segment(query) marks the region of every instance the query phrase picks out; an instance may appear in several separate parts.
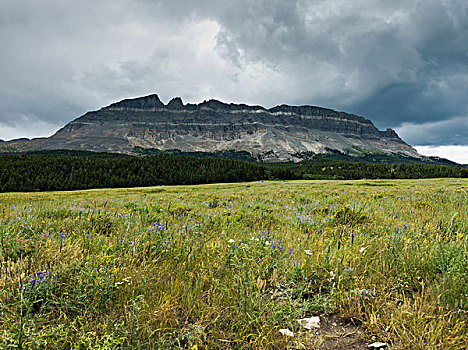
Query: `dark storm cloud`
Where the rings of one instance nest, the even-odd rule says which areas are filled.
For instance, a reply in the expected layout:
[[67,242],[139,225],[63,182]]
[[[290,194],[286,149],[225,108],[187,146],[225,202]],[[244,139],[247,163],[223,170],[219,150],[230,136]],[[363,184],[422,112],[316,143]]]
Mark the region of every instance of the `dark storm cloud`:
[[466,138],[468,134],[468,117],[458,117],[440,121],[424,123],[423,125],[405,122],[399,127],[397,129],[398,134],[405,139],[412,139],[415,144],[424,146],[433,145],[466,145]]
[[[178,94],[191,103],[210,98],[270,106],[282,103],[320,105],[355,113],[370,118],[379,128],[393,127],[398,129],[406,141],[413,144],[468,144],[468,133],[455,131],[466,130],[468,77],[468,4],[465,0],[387,1],[358,0],[264,1],[241,0],[225,2],[215,1],[84,0],[76,3],[55,0],[37,1],[17,0],[0,3],[0,41],[3,47],[0,57],[0,138],[5,138],[17,131],[50,133],[84,112],[126,97],[158,92],[164,101]],[[444,132],[431,136],[434,125],[443,125]]]
[[410,1],[384,5],[369,1],[350,2],[346,1],[315,1],[261,2],[254,11],[246,0],[244,6],[229,8],[218,19],[222,25],[218,45],[235,52],[226,57],[234,57],[237,63],[241,52],[246,61],[264,62],[293,78],[297,85],[295,102],[323,104],[348,110],[371,117],[378,125],[395,127],[404,122],[425,123],[468,114],[466,95],[468,88],[468,24],[467,17],[468,3],[464,1],[426,1],[422,2]]

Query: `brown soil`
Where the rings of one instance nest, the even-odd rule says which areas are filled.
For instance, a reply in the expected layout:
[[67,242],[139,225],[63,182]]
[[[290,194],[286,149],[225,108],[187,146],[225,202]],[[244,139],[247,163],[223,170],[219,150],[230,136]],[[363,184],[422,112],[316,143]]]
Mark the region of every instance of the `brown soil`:
[[368,349],[367,344],[363,339],[363,333],[358,325],[335,316],[330,316],[322,315],[320,318],[320,329],[311,332],[311,334],[314,338],[313,343],[317,349],[325,350],[340,349],[352,350],[357,349]]
[[[286,349],[305,349],[332,350],[356,350],[371,349],[367,346],[376,340],[370,340],[369,334],[366,334],[362,326],[349,320],[346,320],[335,315],[321,314],[320,316],[320,328],[311,330],[304,329],[296,333],[294,337],[289,339]],[[384,350],[391,349],[391,347],[385,347]]]

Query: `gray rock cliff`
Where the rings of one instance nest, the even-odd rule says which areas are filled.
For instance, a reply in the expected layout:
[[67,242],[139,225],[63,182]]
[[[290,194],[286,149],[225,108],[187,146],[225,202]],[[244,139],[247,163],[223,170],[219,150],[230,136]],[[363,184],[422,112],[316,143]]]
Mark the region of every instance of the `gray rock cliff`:
[[320,154],[330,149],[345,152],[367,152],[400,153],[411,156],[418,156],[417,151],[404,142],[393,130],[379,131],[372,122],[362,117],[315,106],[295,106],[281,105],[269,109],[259,106],[251,106],[243,104],[229,104],[214,100],[205,101],[199,104],[184,104],[178,96],[165,105],[156,94],[144,97],[123,100],[96,111],[89,112],[71,122],[41,144],[40,149],[71,149],[127,153],[131,154],[135,147],[171,150],[212,152],[225,150],[248,151],[259,160],[268,161],[295,161],[300,160],[295,155],[305,152]]

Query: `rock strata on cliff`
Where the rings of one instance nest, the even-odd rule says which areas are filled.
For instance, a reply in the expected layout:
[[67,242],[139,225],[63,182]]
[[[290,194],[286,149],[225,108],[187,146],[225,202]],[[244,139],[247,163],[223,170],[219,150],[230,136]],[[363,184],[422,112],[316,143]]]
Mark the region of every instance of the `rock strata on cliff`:
[[215,100],[205,101],[199,104],[184,104],[180,98],[174,98],[166,106],[156,94],[143,97],[120,101],[97,111],[89,112],[71,122],[51,137],[40,142],[40,149],[69,149],[127,153],[131,154],[135,147],[171,150],[211,152],[232,150],[250,152],[255,158],[265,161],[295,161],[300,160],[295,155],[302,153],[323,153],[330,149],[345,152],[370,152],[399,153],[410,156],[418,156],[417,152],[398,137],[393,130],[380,131],[368,120],[362,117],[329,109],[311,106],[292,106],[282,105],[269,109],[259,106],[251,106],[243,104],[228,104]]

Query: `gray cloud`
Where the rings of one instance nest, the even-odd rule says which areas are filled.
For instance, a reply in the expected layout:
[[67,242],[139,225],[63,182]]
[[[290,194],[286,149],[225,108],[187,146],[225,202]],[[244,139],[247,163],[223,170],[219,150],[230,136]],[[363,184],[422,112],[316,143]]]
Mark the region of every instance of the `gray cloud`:
[[[387,6],[368,1],[342,1],[291,1],[282,6],[272,6],[270,2],[263,2],[260,10],[253,11],[248,1],[236,11],[226,10],[226,16],[220,16],[224,37],[230,37],[230,47],[237,52],[243,52],[246,60],[267,62],[297,83],[297,101],[324,104],[368,115],[380,125],[396,126],[407,120],[422,122],[449,118],[466,111],[467,106],[464,94],[468,87],[468,22],[464,20],[468,7],[465,1],[454,1],[443,3],[439,1],[411,2],[400,1]],[[263,15],[258,19],[254,14]]]
[[[33,0],[0,3],[0,76],[0,138],[51,134],[65,123],[85,112],[124,98],[157,92],[164,101],[177,95],[192,103],[211,98],[269,106],[283,103],[320,105],[355,113],[370,118],[379,128],[396,127],[408,142],[420,144],[468,144],[468,132],[449,138],[451,130],[466,130],[468,77],[468,3],[464,0],[441,0],[379,2],[368,0],[291,0],[241,0],[226,2],[214,1],[85,0],[72,4],[57,0],[45,0],[39,5]],[[445,131],[436,137],[414,131],[430,129],[442,122]],[[30,125],[42,125],[31,130]]]
[[468,134],[468,117],[464,116],[462,117],[456,117],[451,119],[420,124],[405,122],[399,127],[396,130],[401,137],[408,142],[414,145],[428,146],[429,145],[442,145],[446,146],[451,145],[466,145],[466,138]]

